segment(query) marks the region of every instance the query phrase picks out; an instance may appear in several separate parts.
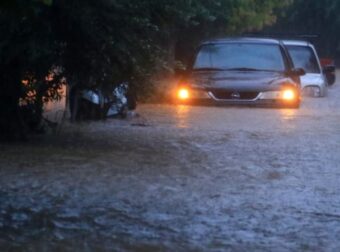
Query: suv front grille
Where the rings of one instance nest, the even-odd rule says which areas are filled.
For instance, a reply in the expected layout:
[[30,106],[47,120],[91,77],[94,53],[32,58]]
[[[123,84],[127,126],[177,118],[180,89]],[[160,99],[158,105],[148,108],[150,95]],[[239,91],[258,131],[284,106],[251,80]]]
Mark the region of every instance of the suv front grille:
[[215,90],[210,92],[214,95],[214,97],[217,99],[226,100],[230,99],[233,100],[252,100],[256,98],[259,94],[259,92],[249,91],[239,91],[241,92],[233,91]]

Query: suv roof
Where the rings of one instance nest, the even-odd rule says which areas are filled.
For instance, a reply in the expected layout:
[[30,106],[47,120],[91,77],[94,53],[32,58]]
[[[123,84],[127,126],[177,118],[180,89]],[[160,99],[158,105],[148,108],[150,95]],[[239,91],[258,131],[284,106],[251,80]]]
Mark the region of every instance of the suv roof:
[[234,37],[230,37],[228,38],[222,38],[209,40],[202,43],[201,45],[209,44],[228,43],[240,42],[255,43],[274,44],[280,44],[280,40],[276,39],[268,38],[262,38],[244,37],[238,37],[232,38]]
[[282,40],[283,44],[286,45],[302,46],[312,46],[312,44],[310,42],[302,40]]

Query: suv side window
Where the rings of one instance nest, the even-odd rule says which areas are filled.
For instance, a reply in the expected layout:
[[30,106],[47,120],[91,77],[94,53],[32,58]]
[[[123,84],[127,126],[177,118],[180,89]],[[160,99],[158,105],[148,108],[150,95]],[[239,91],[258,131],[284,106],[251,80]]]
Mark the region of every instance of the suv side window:
[[319,67],[317,59],[315,54],[313,50],[308,46],[296,46],[289,45],[287,48],[290,54],[293,61],[294,66],[297,68],[303,68],[306,72],[307,73],[320,73],[321,71]]

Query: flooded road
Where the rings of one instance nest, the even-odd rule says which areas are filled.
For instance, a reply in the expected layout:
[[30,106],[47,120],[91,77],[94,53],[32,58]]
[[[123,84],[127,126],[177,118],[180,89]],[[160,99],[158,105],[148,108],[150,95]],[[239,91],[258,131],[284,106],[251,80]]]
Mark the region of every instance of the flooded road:
[[60,135],[35,140],[25,144],[0,145],[0,251],[340,251],[340,82],[329,89],[328,98],[305,98],[300,109],[278,109],[157,105],[150,104],[140,105],[137,112],[139,116],[124,120],[117,119],[78,125],[64,125]]

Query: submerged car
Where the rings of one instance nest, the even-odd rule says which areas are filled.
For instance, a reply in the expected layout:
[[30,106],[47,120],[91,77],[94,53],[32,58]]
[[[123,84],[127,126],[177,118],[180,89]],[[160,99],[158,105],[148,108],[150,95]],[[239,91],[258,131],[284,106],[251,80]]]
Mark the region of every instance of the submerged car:
[[300,91],[300,76],[304,74],[304,70],[293,67],[292,61],[286,48],[281,41],[273,39],[251,38],[228,38],[222,39],[212,40],[205,42],[199,46],[194,61],[189,69],[183,73],[183,77],[179,84],[177,95],[177,100],[181,103],[190,104],[198,102],[200,103],[205,102],[214,104],[239,105],[267,105],[274,106],[298,108],[301,100]]
[[[136,100],[136,96],[129,86],[129,82],[124,82],[117,85],[113,88],[111,92],[104,92],[101,88],[83,89],[78,90],[77,86],[73,88],[70,93],[71,114],[73,119],[78,120],[94,120],[103,119],[109,117],[119,116],[123,118],[127,116],[128,111],[135,110],[137,105]],[[77,106],[73,106],[76,104],[77,102]]]
[[295,67],[303,68],[307,74],[301,77],[301,84],[302,94],[306,96],[319,97],[326,96],[327,92],[327,86],[331,83],[328,83],[327,73],[335,72],[335,67],[328,66],[322,69],[318,55],[313,45],[307,41],[293,40],[284,40],[283,43],[287,48],[290,55],[293,61]]

